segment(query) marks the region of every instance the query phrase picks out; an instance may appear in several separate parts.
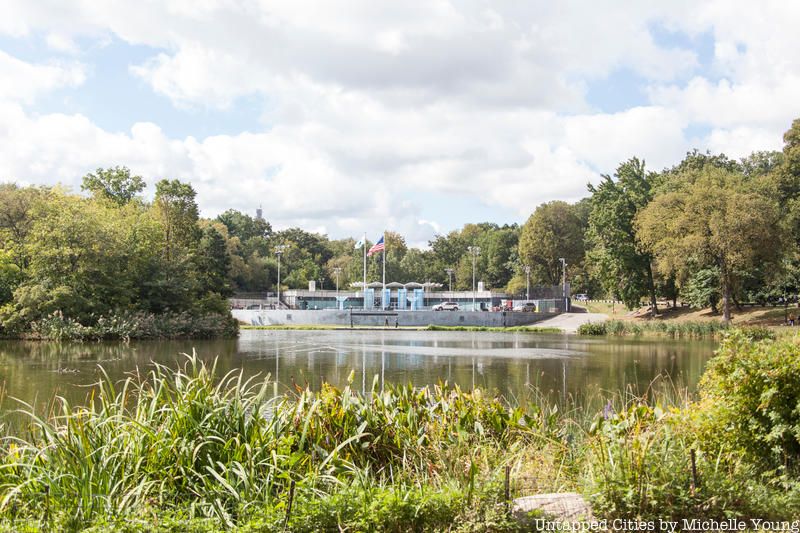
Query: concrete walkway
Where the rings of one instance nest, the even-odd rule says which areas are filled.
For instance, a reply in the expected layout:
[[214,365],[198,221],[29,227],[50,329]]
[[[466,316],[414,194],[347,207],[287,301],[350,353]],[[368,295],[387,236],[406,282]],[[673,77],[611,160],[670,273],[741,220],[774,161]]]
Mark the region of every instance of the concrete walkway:
[[609,319],[608,315],[600,313],[563,313],[552,318],[541,321],[535,324],[536,327],[545,327],[558,328],[567,333],[573,333],[577,332],[577,328],[584,323],[595,323],[604,322]]

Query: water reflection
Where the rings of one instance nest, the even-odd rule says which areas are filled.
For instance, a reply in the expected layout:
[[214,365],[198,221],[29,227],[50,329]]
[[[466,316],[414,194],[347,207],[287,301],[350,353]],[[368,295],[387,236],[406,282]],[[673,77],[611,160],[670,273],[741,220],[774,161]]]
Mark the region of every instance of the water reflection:
[[[364,392],[370,391],[374,378],[381,389],[388,383],[411,383],[416,386],[429,385],[445,380],[465,388],[486,387],[514,397],[523,394],[528,386],[535,387],[555,400],[588,398],[604,391],[616,391],[629,387],[643,391],[654,378],[664,374],[689,387],[695,386],[715,345],[709,341],[691,341],[588,338],[560,335],[535,335],[523,333],[383,331],[305,331],[248,330],[236,341],[186,341],[122,343],[51,343],[0,341],[0,384],[4,385],[8,396],[14,396],[29,402],[45,402],[57,393],[76,403],[84,402],[90,385],[99,379],[98,364],[102,365],[113,379],[121,379],[137,368],[144,368],[152,361],[174,366],[181,356],[194,350],[204,359],[210,361],[217,357],[220,372],[242,367],[247,375],[270,374],[277,381],[272,392],[277,395],[294,386],[318,388],[325,381],[344,387],[352,370],[355,374],[352,386]],[[0,408],[8,410],[8,400]]]

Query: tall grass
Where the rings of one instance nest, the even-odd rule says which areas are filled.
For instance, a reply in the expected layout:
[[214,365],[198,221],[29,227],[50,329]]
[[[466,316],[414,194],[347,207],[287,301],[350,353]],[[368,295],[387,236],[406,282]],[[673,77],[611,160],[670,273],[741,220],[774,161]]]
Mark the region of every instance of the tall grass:
[[[325,385],[320,392],[304,390],[290,397],[271,398],[267,379],[244,379],[240,371],[216,378],[214,364],[206,365],[194,354],[177,371],[157,364],[147,375],[135,375],[116,385],[105,375],[87,407],[74,407],[59,397],[48,417],[23,404],[21,412],[30,422],[24,434],[4,438],[0,468],[0,517],[24,517],[42,524],[57,523],[64,527],[81,527],[99,520],[150,520],[162,514],[181,514],[191,519],[210,518],[227,527],[260,518],[274,525],[283,521],[291,486],[299,506],[295,520],[315,514],[313,501],[352,503],[355,493],[376,493],[382,498],[398,498],[405,513],[411,503],[421,508],[430,504],[436,523],[449,524],[457,514],[500,498],[496,485],[501,467],[523,444],[533,442],[539,432],[554,430],[541,412],[513,408],[480,391],[468,392],[442,385],[419,391],[410,386],[389,387],[382,391],[376,385],[367,396]],[[365,519],[375,513],[365,511],[344,519]],[[420,501],[427,491],[439,496]]]
[[[675,338],[720,338],[725,333],[731,330],[732,326],[723,322],[711,321],[693,321],[680,322],[655,320],[639,322],[633,321],[610,320],[602,323],[589,323],[581,325],[578,329],[578,333],[582,335],[644,336],[651,336]],[[752,326],[737,328],[752,338],[758,340],[767,338],[774,339],[776,334],[768,328]]]
[[[796,413],[782,408],[796,404],[798,350],[794,346],[758,343],[741,334],[724,343],[720,356],[734,370],[703,379],[718,400],[699,402],[669,380],[656,380],[644,391],[631,389],[605,394],[600,409],[585,409],[568,400],[553,404],[534,388],[526,396],[505,400],[479,389],[468,391],[444,384],[418,389],[408,385],[379,388],[377,379],[367,394],[325,385],[318,391],[298,389],[284,396],[272,397],[269,377],[245,379],[240,371],[217,377],[215,363],[205,363],[193,354],[177,369],[156,365],[117,384],[104,375],[86,406],[72,406],[59,397],[45,414],[23,403],[20,410],[29,423],[23,432],[3,438],[0,447],[0,529],[78,529],[91,526],[113,530],[187,529],[206,530],[241,528],[246,531],[310,531],[325,530],[396,531],[421,530],[504,531],[519,528],[507,515],[503,492],[504,474],[509,467],[513,494],[579,490],[592,502],[596,517],[659,518],[787,518],[800,514],[800,488],[794,466],[779,476],[731,444],[749,437],[739,428],[738,441],[716,427],[735,428],[725,417],[733,400],[740,412],[736,419],[750,416],[764,425],[767,441],[780,429],[786,466],[800,464],[795,445]],[[784,418],[762,417],[763,393],[744,401],[731,395],[728,376],[741,371],[741,364],[762,378],[782,383],[774,410]],[[768,348],[773,362],[760,361]],[[698,477],[691,471],[693,454]]]
[[425,329],[429,331],[465,331],[508,332],[548,333],[562,333],[562,329],[551,327],[525,326],[491,327],[493,326],[452,326],[428,325]]

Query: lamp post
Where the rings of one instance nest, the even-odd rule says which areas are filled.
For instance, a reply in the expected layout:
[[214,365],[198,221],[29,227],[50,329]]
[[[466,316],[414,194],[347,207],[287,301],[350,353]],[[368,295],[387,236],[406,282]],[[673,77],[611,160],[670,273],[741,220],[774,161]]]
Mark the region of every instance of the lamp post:
[[336,296],[338,300],[339,292],[339,277],[342,271],[342,267],[335,267],[334,269],[334,273],[336,277]]
[[445,271],[448,275],[449,281],[449,292],[453,293],[452,292],[452,277],[454,270],[451,268],[446,268]]
[[[523,269],[526,275],[526,300],[530,300],[530,276],[531,268],[529,265],[525,265],[524,264]],[[526,304],[527,306],[527,301]]]
[[562,295],[564,303],[564,312],[568,312],[567,306],[566,283],[566,268],[567,264],[565,258],[558,258],[562,265]]
[[281,285],[280,287],[281,271],[281,257],[286,246],[287,245],[275,245],[275,253],[278,259],[277,294],[277,305],[280,310],[280,304],[281,302],[280,297]]
[[333,269],[336,279],[336,307],[338,310],[340,305],[339,302],[339,278],[341,271],[342,273],[342,268],[340,267],[336,267]]
[[477,258],[480,253],[480,247],[474,246],[469,246],[468,249],[469,252],[472,257],[473,268],[472,285],[473,299],[473,303],[472,310],[475,311],[476,309],[476,287],[475,283],[476,273],[476,264]]

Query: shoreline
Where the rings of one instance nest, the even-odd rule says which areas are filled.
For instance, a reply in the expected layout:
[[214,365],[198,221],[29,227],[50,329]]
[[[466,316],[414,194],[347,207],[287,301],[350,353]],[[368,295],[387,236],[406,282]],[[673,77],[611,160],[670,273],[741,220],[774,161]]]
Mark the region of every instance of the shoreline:
[[286,330],[313,331],[317,330],[324,331],[449,331],[472,332],[513,332],[559,334],[567,334],[570,333],[559,328],[527,326],[494,327],[488,326],[439,326],[435,325],[419,326],[366,326],[362,325],[353,327],[336,325],[316,325],[312,324],[306,325],[299,324],[293,325],[252,325],[240,324],[240,330]]

